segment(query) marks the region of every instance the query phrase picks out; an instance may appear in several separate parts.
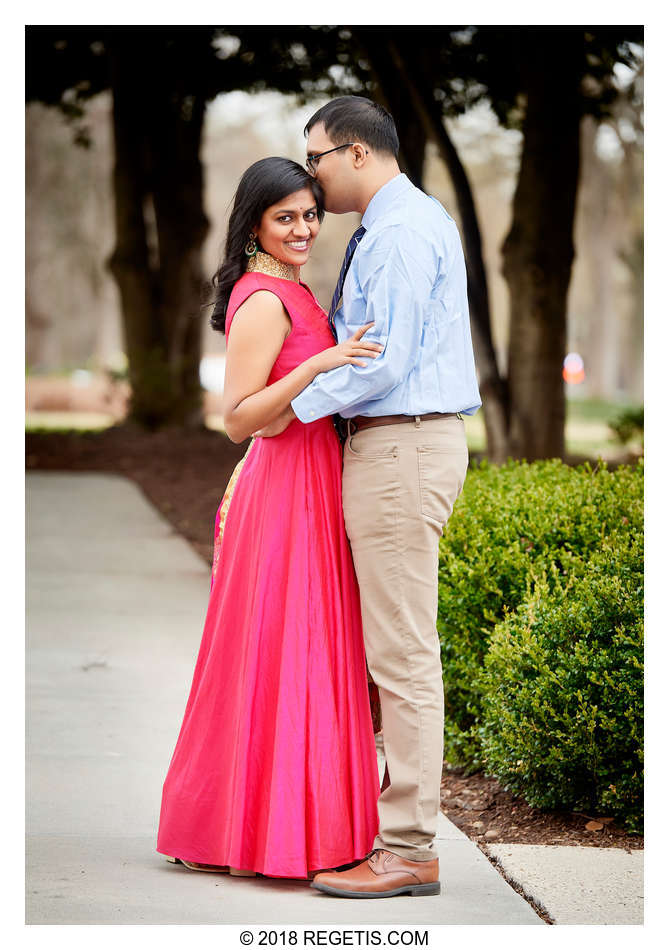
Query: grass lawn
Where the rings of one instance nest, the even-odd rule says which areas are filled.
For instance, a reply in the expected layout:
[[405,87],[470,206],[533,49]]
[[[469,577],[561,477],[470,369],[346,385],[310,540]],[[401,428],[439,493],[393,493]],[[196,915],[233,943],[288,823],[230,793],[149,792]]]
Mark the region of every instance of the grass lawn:
[[114,421],[110,414],[94,412],[44,411],[27,411],[26,416],[25,428],[27,432],[46,431],[100,431],[110,427]]
[[[617,403],[598,400],[567,400],[566,448],[569,455],[580,456],[589,456],[595,459],[599,457],[609,460],[617,459],[624,451],[608,426],[608,422],[615,418],[624,407]],[[486,444],[483,413],[479,410],[474,416],[464,417],[469,451],[478,453],[485,452]],[[629,445],[630,450],[641,446]]]

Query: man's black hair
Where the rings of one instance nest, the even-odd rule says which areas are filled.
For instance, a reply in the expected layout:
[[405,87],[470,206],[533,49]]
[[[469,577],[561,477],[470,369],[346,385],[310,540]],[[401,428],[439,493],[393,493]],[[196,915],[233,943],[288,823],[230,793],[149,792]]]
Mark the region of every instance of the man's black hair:
[[335,146],[350,142],[358,142],[368,145],[372,150],[397,157],[399,150],[399,141],[394,121],[390,113],[382,106],[367,98],[352,95],[337,98],[327,103],[314,113],[303,130],[306,137],[314,124],[323,123],[326,133]]

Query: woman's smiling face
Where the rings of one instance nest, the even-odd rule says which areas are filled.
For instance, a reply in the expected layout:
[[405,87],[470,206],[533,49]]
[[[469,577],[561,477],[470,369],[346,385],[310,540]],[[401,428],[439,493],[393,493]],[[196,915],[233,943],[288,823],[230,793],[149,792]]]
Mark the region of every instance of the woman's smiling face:
[[310,189],[305,188],[287,196],[265,210],[256,233],[263,250],[282,262],[299,267],[307,261],[313,243],[320,229],[316,202]]

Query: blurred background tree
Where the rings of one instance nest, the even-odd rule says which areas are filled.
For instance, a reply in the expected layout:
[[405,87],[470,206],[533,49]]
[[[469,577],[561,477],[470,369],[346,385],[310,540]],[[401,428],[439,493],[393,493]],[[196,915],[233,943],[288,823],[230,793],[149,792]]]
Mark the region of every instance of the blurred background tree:
[[[488,454],[498,461],[510,453],[531,458],[564,454],[565,395],[561,371],[567,344],[568,295],[574,254],[573,233],[583,144],[590,163],[600,137],[597,124],[606,123],[617,137],[623,158],[615,167],[617,191],[639,187],[641,119],[641,28],[310,27],[76,28],[43,27],[27,29],[27,100],[58,107],[73,124],[75,141],[86,144],[88,126],[104,91],[111,90],[115,147],[114,193],[116,241],[110,264],[118,285],[133,396],[132,417],[146,425],[199,424],[201,417],[198,369],[201,344],[202,253],[208,231],[202,167],[217,162],[203,136],[205,117],[221,93],[279,91],[292,105],[293,114],[309,103],[305,116],[325,98],[348,92],[372,96],[387,105],[395,115],[402,143],[401,166],[417,185],[435,193],[435,162],[449,172],[439,177],[452,197],[466,252],[473,335],[484,405]],[[489,220],[478,221],[475,184],[452,131],[454,124],[489,105],[503,128],[523,141],[502,262],[508,289],[508,347],[499,338],[503,316],[490,306],[490,269],[482,237]],[[633,274],[637,304],[631,324],[640,324],[641,221],[634,239],[615,241],[608,250]],[[247,132],[245,166],[261,154],[286,153],[285,138],[268,118],[267,133],[254,148]],[[28,317],[37,335],[50,318],[28,284]],[[594,269],[596,279],[616,291],[605,264]],[[628,223],[637,213],[639,195],[626,194]],[[340,263],[335,249],[325,269],[333,283]],[[328,228],[344,239],[351,226],[328,219]],[[571,334],[595,321],[572,316]],[[241,144],[226,137],[219,143],[227,155]],[[314,284],[327,297],[328,285],[320,270]],[[621,67],[636,78],[625,86],[618,81]],[[604,311],[594,292],[592,308]],[[294,158],[302,160],[296,135]],[[608,391],[622,381],[609,378]],[[590,261],[591,248],[578,249]]]

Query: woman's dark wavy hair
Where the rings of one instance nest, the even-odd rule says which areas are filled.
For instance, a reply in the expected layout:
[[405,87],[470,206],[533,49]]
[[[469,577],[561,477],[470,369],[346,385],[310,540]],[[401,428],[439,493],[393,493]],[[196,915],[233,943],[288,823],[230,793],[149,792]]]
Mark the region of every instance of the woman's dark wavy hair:
[[[317,206],[318,218],[321,222],[324,215],[323,193],[319,185],[302,166],[289,159],[280,157],[269,157],[256,162],[245,171],[241,178],[234,197],[234,203],[229,222],[223,261],[212,280],[212,285],[215,289],[214,309],[209,322],[213,329],[224,332],[226,313],[232,289],[236,281],[245,273],[248,259],[244,250],[249,240],[249,233],[259,226],[264,211],[287,196],[308,187],[312,192]],[[259,248],[261,243],[256,239]]]

